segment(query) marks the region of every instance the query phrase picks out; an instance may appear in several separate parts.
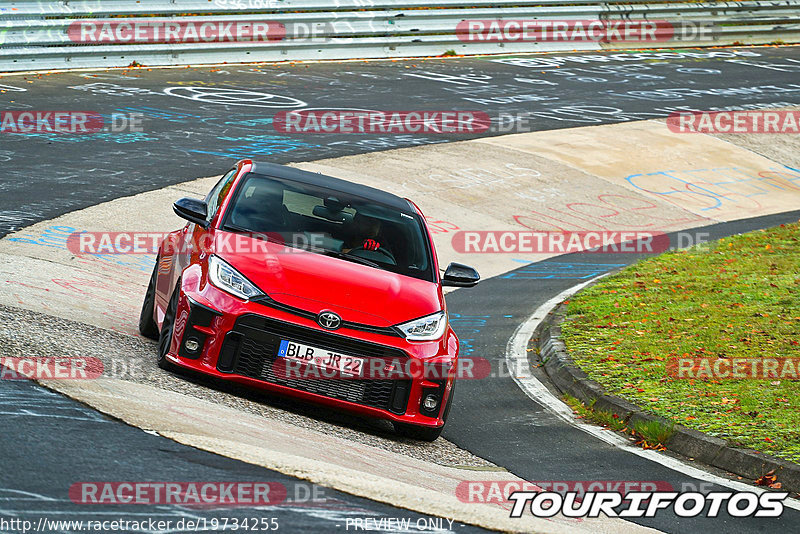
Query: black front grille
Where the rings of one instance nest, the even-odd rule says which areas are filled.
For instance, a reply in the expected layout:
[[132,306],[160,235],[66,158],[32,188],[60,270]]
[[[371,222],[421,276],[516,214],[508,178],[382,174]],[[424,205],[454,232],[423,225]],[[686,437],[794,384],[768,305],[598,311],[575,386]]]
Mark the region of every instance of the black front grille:
[[318,378],[307,379],[278,376],[272,371],[281,339],[285,339],[355,356],[388,360],[407,359],[406,353],[399,349],[375,344],[284,322],[257,315],[249,314],[238,318],[233,330],[226,336],[217,368],[223,372],[231,372],[252,378],[363,405],[387,410],[400,414],[405,413],[410,387],[410,380]]
[[[316,321],[318,314],[310,311],[278,302],[266,295],[250,298],[251,302],[254,302],[306,318],[311,320]],[[392,327],[383,327],[348,321],[342,321],[341,326],[351,329],[376,333],[391,336],[401,336],[400,332],[396,329]]]

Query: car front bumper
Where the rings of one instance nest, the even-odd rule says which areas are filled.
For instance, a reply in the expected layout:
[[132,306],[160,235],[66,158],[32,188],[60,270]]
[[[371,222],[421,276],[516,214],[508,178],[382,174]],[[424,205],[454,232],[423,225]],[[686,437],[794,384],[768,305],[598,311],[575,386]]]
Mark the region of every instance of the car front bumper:
[[[260,303],[240,300],[204,281],[202,276],[188,276],[184,273],[172,341],[167,359],[176,365],[218,378],[306,400],[366,416],[429,427],[443,426],[444,408],[450,397],[457,365],[458,340],[450,326],[438,341],[411,342],[398,335],[342,328],[332,331],[324,329],[310,318]],[[312,373],[287,373],[277,355],[280,340],[293,341],[348,355],[368,358],[367,369],[388,369],[401,363],[406,373],[366,373],[368,378],[360,379],[324,376]],[[431,394],[437,399],[436,409],[427,410],[422,401]],[[196,344],[197,350],[188,350]]]

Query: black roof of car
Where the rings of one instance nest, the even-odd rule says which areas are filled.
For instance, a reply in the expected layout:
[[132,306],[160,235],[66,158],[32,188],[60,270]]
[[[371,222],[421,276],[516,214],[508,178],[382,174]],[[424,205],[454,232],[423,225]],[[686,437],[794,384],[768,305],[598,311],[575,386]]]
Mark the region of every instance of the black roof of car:
[[332,190],[344,193],[391,207],[403,212],[412,213],[416,212],[409,201],[391,193],[371,187],[351,182],[319,173],[307,171],[287,166],[270,163],[252,161],[251,172],[276,178],[288,180]]

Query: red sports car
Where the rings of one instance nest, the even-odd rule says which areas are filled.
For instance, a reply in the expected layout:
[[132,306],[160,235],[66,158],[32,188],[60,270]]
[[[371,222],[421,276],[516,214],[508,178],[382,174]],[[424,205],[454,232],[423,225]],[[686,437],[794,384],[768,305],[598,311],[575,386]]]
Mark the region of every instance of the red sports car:
[[222,177],[204,200],[184,198],[174,203],[174,212],[189,222],[162,242],[143,304],[139,326],[142,335],[159,340],[159,366],[166,369],[183,368],[366,415],[391,420],[399,434],[431,442],[440,435],[452,403],[459,342],[449,324],[442,286],[473,287],[481,278],[474,269],[453,262],[440,277],[434,245],[421,212],[413,202],[374,188],[284,166],[243,160]]

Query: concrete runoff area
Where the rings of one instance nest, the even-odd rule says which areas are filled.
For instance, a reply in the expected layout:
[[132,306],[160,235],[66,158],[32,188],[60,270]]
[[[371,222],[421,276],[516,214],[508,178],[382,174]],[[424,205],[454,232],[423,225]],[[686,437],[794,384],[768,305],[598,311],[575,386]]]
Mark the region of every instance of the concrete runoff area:
[[[411,198],[420,206],[434,229],[440,264],[456,261],[474,265],[485,278],[500,275],[525,263],[538,261],[556,254],[458,253],[450,243],[456,230],[605,230],[640,229],[666,232],[796,209],[800,202],[799,173],[784,166],[781,152],[769,159],[731,142],[700,134],[673,134],[661,120],[650,121],[532,133],[418,147],[304,163],[296,166],[377,187]],[[114,378],[79,381],[45,381],[45,385],[124,421],[196,447],[220,453],[371,499],[481,526],[522,531],[553,532],[580,529],[601,532],[634,532],[650,530],[620,519],[508,519],[508,511],[498,506],[459,502],[454,493],[459,481],[480,479],[478,472],[410,458],[392,451],[249,414],[161,388]],[[73,230],[163,232],[183,225],[172,213],[171,202],[183,196],[202,196],[212,187],[215,178],[206,178],[112,201],[31,226],[0,240],[0,303],[132,335],[153,260],[134,256],[74,256],[60,240]],[[301,443],[318,442],[342,451],[340,457],[323,459],[302,452]],[[514,474],[488,470],[487,480],[519,480]]]

